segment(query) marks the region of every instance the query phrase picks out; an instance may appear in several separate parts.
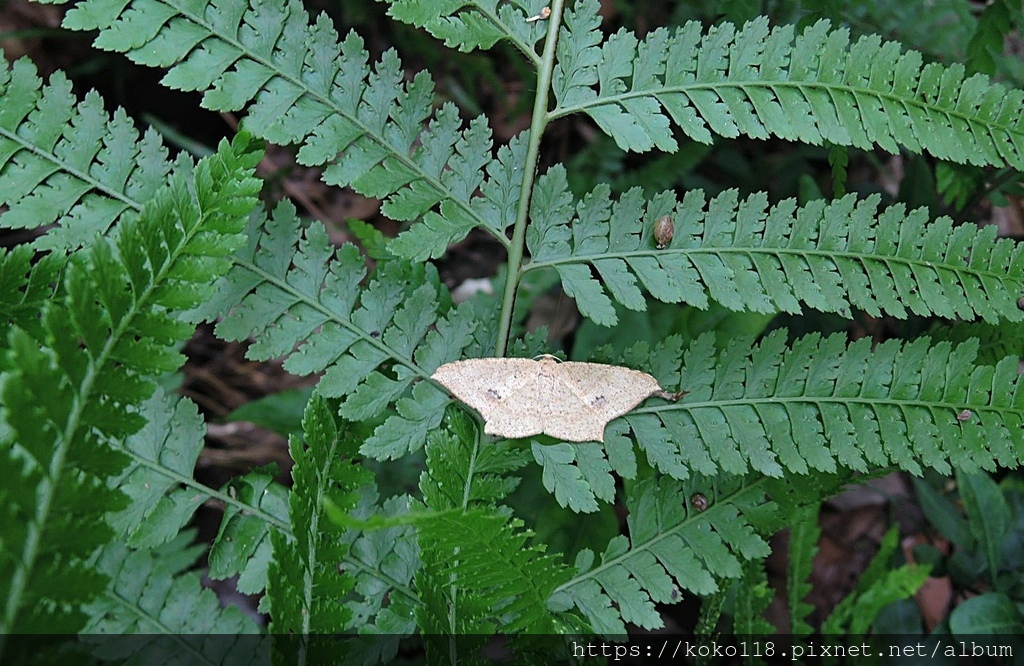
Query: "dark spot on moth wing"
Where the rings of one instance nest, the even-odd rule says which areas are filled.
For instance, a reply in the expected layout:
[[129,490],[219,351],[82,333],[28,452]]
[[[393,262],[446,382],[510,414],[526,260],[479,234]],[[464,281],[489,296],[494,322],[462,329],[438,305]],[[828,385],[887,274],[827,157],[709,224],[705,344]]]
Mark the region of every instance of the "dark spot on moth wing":
[[590,405],[593,407],[601,407],[606,404],[607,400],[604,395],[598,395],[591,400]]
[[496,401],[500,401],[501,397],[500,393],[496,390],[492,388],[488,388],[485,393],[486,397],[490,400]]

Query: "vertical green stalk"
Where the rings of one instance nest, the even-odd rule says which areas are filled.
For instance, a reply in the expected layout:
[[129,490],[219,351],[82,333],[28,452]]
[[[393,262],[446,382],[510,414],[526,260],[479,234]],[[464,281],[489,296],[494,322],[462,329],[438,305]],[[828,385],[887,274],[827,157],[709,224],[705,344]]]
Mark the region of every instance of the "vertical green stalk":
[[521,192],[508,259],[508,269],[503,295],[495,354],[499,357],[505,355],[511,329],[513,312],[525,247],[525,236],[533,185],[535,180],[541,139],[548,121],[548,104],[558,36],[565,0],[551,0],[548,30],[538,72],[536,96],[534,104],[521,186]]

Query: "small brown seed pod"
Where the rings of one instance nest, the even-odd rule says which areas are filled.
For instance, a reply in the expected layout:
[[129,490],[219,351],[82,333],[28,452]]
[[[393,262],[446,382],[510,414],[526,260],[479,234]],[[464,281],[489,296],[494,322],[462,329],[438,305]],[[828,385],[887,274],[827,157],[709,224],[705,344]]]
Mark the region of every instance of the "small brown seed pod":
[[691,496],[691,504],[698,512],[702,512],[708,508],[709,502],[705,495],[700,493],[696,493]]
[[653,235],[655,240],[657,249],[663,249],[670,244],[674,236],[674,225],[672,217],[668,215],[664,215],[655,222]]

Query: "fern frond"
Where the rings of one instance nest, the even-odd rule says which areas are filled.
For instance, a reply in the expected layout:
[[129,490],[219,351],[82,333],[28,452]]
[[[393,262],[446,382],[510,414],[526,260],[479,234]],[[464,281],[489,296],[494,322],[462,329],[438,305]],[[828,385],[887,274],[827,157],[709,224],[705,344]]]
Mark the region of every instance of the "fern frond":
[[855,637],[865,635],[882,609],[889,604],[909,598],[915,594],[929,577],[930,567],[926,566],[909,564],[894,568],[891,561],[898,547],[899,533],[898,527],[893,526],[883,538],[878,551],[852,591],[838,604],[822,626],[821,634],[842,634]]
[[[545,555],[543,547],[526,546],[533,532],[523,529],[522,520],[510,519],[508,510],[494,505],[516,486],[501,478],[526,463],[525,456],[514,454],[506,445],[484,446],[477,428],[465,415],[453,413],[448,429],[433,432],[427,443],[426,471],[421,475],[420,486],[428,511],[416,519],[423,565],[415,579],[423,602],[416,612],[422,633],[443,636],[501,633],[556,633],[557,619],[546,606],[551,592],[568,577],[566,568],[553,556]],[[445,640],[428,643],[428,650],[449,650]]]
[[513,0],[499,3],[499,0],[385,0],[389,6],[388,14],[397,20],[423,28],[446,45],[466,52],[478,49],[489,49],[500,40],[508,40],[536,64],[541,60],[534,45],[546,34],[540,22],[527,22],[527,18],[537,16],[543,7],[547,6],[546,0]]
[[763,488],[736,482],[720,485],[717,494],[695,485],[690,491],[699,489],[712,503],[703,513],[690,507],[687,492],[674,481],[645,480],[633,486],[627,496],[629,537],[617,536],[609,544],[597,565],[594,561],[594,553],[588,549],[581,551],[576,560],[576,575],[556,591],[551,603],[564,608],[575,606],[583,613],[595,631],[607,635],[626,635],[625,622],[647,628],[661,628],[662,622],[654,603],[678,603],[682,588],[703,595],[718,591],[717,578],[738,578],[742,573],[741,560],[767,556],[770,551],[767,543],[751,528],[751,522],[763,520],[766,509]]
[[764,563],[756,560],[745,562],[743,577],[734,584],[734,592],[732,596],[735,600],[734,625],[734,633],[738,635],[766,635],[775,634],[775,628],[764,616],[774,597],[774,589],[769,585]]
[[404,257],[419,260],[442,255],[448,243],[463,237],[475,226],[490,232],[502,245],[509,245],[504,230],[513,224],[522,164],[526,143],[518,138],[492,156],[491,130],[482,116],[463,129],[456,106],[448,102],[431,118],[434,93],[431,77],[422,72],[404,86],[400,62],[394,51],[388,51],[372,69],[362,39],[352,32],[341,43],[327,16],[320,15],[312,26],[299,1],[252,2],[237,10],[224,11],[215,0],[137,0],[112,4],[104,0],[82,0],[66,14],[65,27],[78,30],[100,29],[97,47],[123,53],[139,64],[170,68],[162,83],[174,89],[204,92],[203,106],[220,111],[237,111],[247,106],[246,130],[279,145],[299,144],[298,161],[307,166],[326,165],[323,178],[329,185],[350,186],[359,193],[384,200],[383,213],[397,221],[423,220],[406,233],[416,234],[394,246]]
[[236,499],[226,503],[219,529],[208,556],[210,579],[223,580],[237,576],[234,587],[243,594],[259,594],[265,589],[273,553],[271,539],[273,526],[287,524],[288,490],[273,480],[278,471],[274,464],[233,479],[218,493]]
[[129,547],[143,549],[156,547],[176,537],[191,520],[198,507],[210,500],[225,507],[222,523],[208,556],[210,578],[217,580],[238,576],[236,587],[242,593],[257,594],[266,587],[271,527],[290,532],[287,510],[287,489],[274,482],[274,471],[256,470],[231,481],[221,490],[212,489],[193,479],[193,473],[204,443],[205,428],[194,404],[187,400],[174,400],[159,389],[137,410],[147,425],[114,447],[131,458],[128,467],[111,483],[131,499],[126,509],[109,515],[108,521]]
[[759,139],[772,136],[814,144],[828,143],[870,150],[876,145],[893,154],[904,148],[954,162],[1024,168],[1024,93],[991,83],[987,76],[977,74],[966,78],[963,65],[923,64],[917,51],[901,52],[901,45],[868,35],[851,44],[848,28],[832,30],[828,21],[819,21],[794,38],[794,26],[769,27],[767,17],[758,17],[739,30],[725,22],[703,32],[699,22],[690,22],[672,33],[665,29],[652,30],[642,41],[623,29],[603,41],[597,24],[598,0],[580,2],[575,26],[567,21],[558,40],[577,46],[564,48],[569,60],[559,63],[552,87],[559,105],[550,115],[554,118],[584,111],[625,150],[676,149],[670,119],[691,139],[710,144],[713,133],[728,138],[744,135]]
[[[547,606],[548,596],[568,578],[568,570],[554,556],[545,555],[542,547],[526,545],[533,533],[523,528],[523,523],[496,510],[471,509],[464,512],[445,512],[418,523],[419,541],[424,565],[417,577],[417,588],[422,591],[425,603],[417,611],[418,624],[423,632],[442,635],[489,634],[499,630],[510,633],[557,633],[559,623],[556,616]],[[445,599],[446,603],[435,603],[439,599]]]
[[1024,357],[1024,328],[1019,322],[1002,322],[995,324],[980,322],[964,322],[949,326],[935,325],[925,334],[934,341],[949,341],[956,346],[972,338],[977,338],[979,346],[978,361],[988,365],[992,365],[1008,356]]
[[0,523],[0,579],[10,582],[1,599],[0,638],[14,632],[74,633],[82,623],[76,607],[104,590],[105,578],[81,562],[112,536],[103,514],[122,508],[125,496],[107,486],[106,480],[120,473],[128,460],[107,443],[137,431],[144,424],[135,407],[153,391],[155,376],[176,368],[182,359],[174,347],[192,332],[176,318],[178,308],[192,306],[208,297],[214,280],[227,269],[228,261],[222,254],[239,246],[247,217],[255,206],[259,183],[251,176],[259,155],[241,134],[232,146],[223,143],[217,154],[173,176],[170,187],[159,190],[137,219],[121,222],[114,240],[101,240],[71,258],[65,272],[63,294],[43,308],[39,338],[16,326],[9,329],[7,349],[0,364],[0,404],[5,437],[0,446],[5,468],[12,471],[5,480],[4,504],[8,519]]
[[77,105],[68,78],[58,70],[44,87],[33,64],[23,58],[0,69],[0,204],[9,207],[0,217],[0,227],[33,229],[61,222],[34,243],[40,249],[71,249],[90,243],[96,235],[104,233],[125,214],[137,214],[164,184],[173,165],[157,133],[151,127],[142,138],[121,108],[109,117],[98,94],[91,92]]
[[[119,449],[131,459],[128,466],[114,484],[132,500],[125,509],[110,516],[108,521],[118,533],[124,535],[128,546],[142,549],[155,547],[172,539],[188,524],[199,507],[212,499],[254,517],[277,529],[289,530],[288,516],[277,511],[269,512],[254,504],[245,504],[237,493],[213,490],[193,478],[194,470],[204,444],[205,427],[195,405],[191,401],[174,399],[159,389],[138,408],[146,424],[141,430],[125,439]],[[272,489],[265,495],[275,499],[274,509],[280,509],[281,489]]]
[[235,266],[217,287],[217,295],[191,316],[209,319],[226,314],[215,330],[224,339],[243,340],[251,336],[257,340],[246,353],[249,358],[263,360],[291,354],[283,366],[296,375],[324,372],[317,390],[326,397],[345,397],[340,414],[353,422],[374,418],[394,404],[399,412],[388,418],[362,446],[363,455],[391,459],[422,446],[428,431],[439,425],[449,399],[447,393],[427,379],[441,364],[458,359],[472,343],[476,320],[469,303],[450,310],[440,305],[444,295],[431,265],[413,265],[396,259],[379,266],[368,286],[360,288],[366,272],[365,261],[356,246],[344,245],[335,253],[321,224],[311,225],[303,235],[292,204],[283,202],[262,230],[254,230],[248,247],[234,258]]
[[611,504],[615,498],[615,480],[609,458],[614,455],[614,447],[620,442],[629,442],[619,436],[618,428],[606,432],[606,451],[589,443],[577,444],[564,442],[552,445],[542,445],[536,442],[531,443],[534,460],[543,468],[542,481],[546,489],[553,493],[559,504],[578,513],[590,513],[599,510],[598,499]]
[[[908,212],[899,204],[879,212],[877,195],[858,202],[853,193],[833,202],[815,201],[799,208],[793,199],[768,208],[766,194],[759,193],[739,202],[737,190],[727,190],[706,204],[702,190],[690,190],[680,204],[670,191],[645,200],[637,188],[612,201],[608,186],[601,185],[572,207],[563,170],[557,166],[540,179],[532,206],[534,221],[527,238],[533,259],[523,270],[554,268],[560,276],[566,293],[574,297],[581,312],[606,327],[617,322],[613,300],[634,311],[647,309],[642,286],[664,303],[686,302],[704,309],[711,298],[731,310],[750,310],[763,313],[800,312],[802,302],[818,310],[848,315],[852,306],[875,316],[885,313],[902,318],[909,312],[948,318],[1021,321],[1024,316],[1015,299],[1024,291],[1024,250],[1010,239],[997,239],[994,227],[954,226],[946,216],[929,223],[926,209]],[[652,229],[662,215],[671,215],[676,230],[670,244],[659,250]]]
[[818,551],[818,542],[822,533],[818,521],[820,505],[812,505],[795,514],[791,514],[789,518],[790,529],[788,545],[788,557],[786,587],[790,620],[790,633],[796,635],[810,634],[813,629],[805,620],[814,609],[813,605],[804,600],[811,591],[812,586],[808,580],[813,570],[813,560]]
[[445,430],[435,430],[429,437],[426,466],[429,473],[422,474],[419,483],[428,507],[434,510],[453,508],[465,508],[472,505],[496,506],[518,487],[520,478],[511,474],[529,463],[529,453],[513,446],[506,440],[490,442],[485,446],[480,445],[478,428],[473,420],[461,409],[448,409]]
[[[419,546],[411,525],[398,525],[390,527],[366,531],[348,530],[339,538],[347,546],[348,554],[339,566],[344,575],[354,579],[356,595],[345,602],[353,617],[349,630],[371,635],[373,639],[359,647],[358,654],[363,664],[389,663],[397,652],[400,639],[416,631],[415,612],[422,602],[421,597],[413,587],[413,579],[422,566]],[[410,513],[409,497],[395,496],[379,504],[375,488],[363,487],[362,498],[352,515],[358,519],[377,517],[396,519]]]
[[[171,540],[152,549],[132,549],[116,541],[103,547],[96,560],[96,569],[109,577],[112,583],[105,593],[89,605],[89,621],[82,633],[107,635],[99,643],[105,659],[134,659],[136,663],[165,663],[169,653],[186,663],[206,662],[211,655],[236,649],[247,641],[237,641],[237,645],[216,634],[236,635],[257,633],[259,628],[252,618],[235,606],[222,607],[215,593],[202,585],[200,572],[192,570],[203,549],[202,545],[190,545],[196,534],[187,529]],[[202,644],[166,638],[183,634],[207,634],[205,643],[219,649],[204,651]]]
[[46,254],[37,258],[34,249],[26,245],[21,245],[11,248],[0,248],[0,314],[0,330],[8,330],[15,325],[38,338],[43,335],[38,314],[54,296],[65,258],[55,253]]
[[292,470],[294,485],[288,501],[292,527],[291,535],[275,530],[272,536],[273,550],[268,597],[273,613],[272,632],[301,635],[341,633],[348,628],[353,613],[343,604],[354,584],[353,578],[340,574],[338,565],[348,553],[347,545],[326,529],[322,497],[330,496],[335,505],[346,511],[356,505],[356,490],[371,482],[371,475],[353,459],[359,444],[340,430],[325,400],[315,393],[306,409],[303,421],[304,443],[293,437],[289,447],[295,464]]
[[1024,381],[1017,376],[1017,358],[1005,358],[994,366],[976,365],[977,341],[971,340],[955,347],[946,341],[935,344],[925,337],[906,343],[892,339],[873,348],[866,338],[848,345],[843,336],[806,336],[787,349],[784,332],[776,330],[752,348],[742,340],[733,341],[716,358],[714,335],[702,335],[686,351],[679,376],[671,366],[679,357],[678,340],[670,339],[650,355],[660,363],[651,369],[664,387],[685,389],[690,393],[676,403],[644,406],[623,417],[653,465],[668,475],[685,480],[692,471],[704,474],[759,472],[770,476],[847,468],[861,471],[893,465],[920,475],[922,464],[948,474],[952,466],[970,471],[1016,466],[1024,456],[1021,428],[1024,422]]

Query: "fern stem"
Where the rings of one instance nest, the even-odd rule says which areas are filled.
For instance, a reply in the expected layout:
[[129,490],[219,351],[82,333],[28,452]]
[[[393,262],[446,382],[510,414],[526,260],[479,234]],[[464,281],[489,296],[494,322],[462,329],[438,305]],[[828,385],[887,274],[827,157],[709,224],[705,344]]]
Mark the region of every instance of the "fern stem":
[[554,67],[558,33],[560,29],[565,0],[552,0],[548,30],[538,72],[537,86],[527,147],[527,156],[524,164],[521,191],[511,244],[509,248],[507,277],[505,282],[495,352],[496,357],[505,356],[511,328],[514,306],[524,254],[526,230],[533,184],[535,180],[541,140],[546,126],[550,119],[548,113],[549,97]]
[[[902,410],[909,408],[923,409],[931,411],[946,410],[951,416],[966,408],[979,415],[988,412],[1018,414],[1024,420],[1024,408],[1018,408],[986,405],[968,398],[961,402],[886,397],[838,396],[815,396],[811,395],[791,396],[773,396],[760,397],[745,397],[733,399],[715,399],[683,404],[666,404],[649,407],[638,407],[629,414],[655,414],[666,411],[682,411],[689,412],[702,408],[716,408],[740,406],[755,406],[761,404],[777,405],[798,404],[810,404],[816,406],[823,404],[833,404],[843,406],[854,405],[872,407],[883,405],[898,407]],[[710,435],[706,441],[715,441]]]
[[463,495],[461,505],[462,510],[468,510],[472,494],[472,488],[475,478],[475,474],[481,446],[481,438],[484,436],[481,427],[476,429],[476,435],[466,471],[466,479],[463,488]]

